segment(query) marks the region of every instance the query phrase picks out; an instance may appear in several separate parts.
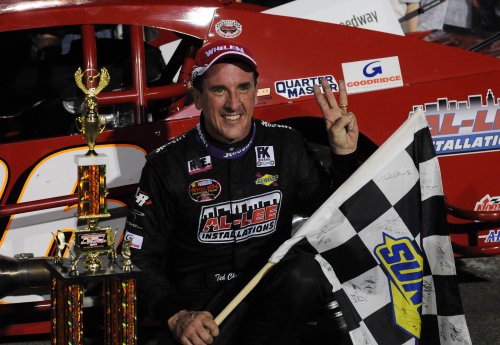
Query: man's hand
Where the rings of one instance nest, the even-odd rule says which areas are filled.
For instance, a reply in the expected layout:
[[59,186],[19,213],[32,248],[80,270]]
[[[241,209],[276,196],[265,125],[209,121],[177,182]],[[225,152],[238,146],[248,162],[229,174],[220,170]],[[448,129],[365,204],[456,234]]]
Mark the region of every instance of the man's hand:
[[356,119],[353,113],[347,111],[348,102],[347,101],[347,93],[344,81],[339,80],[340,96],[339,98],[340,104],[338,104],[326,79],[324,78],[320,81],[324,91],[322,95],[319,85],[314,85],[314,92],[318,104],[323,114],[324,119],[331,149],[335,154],[344,155],[356,151],[359,132]]
[[206,311],[192,311],[182,310],[172,316],[168,321],[168,326],[177,340],[184,345],[201,345],[212,344],[215,338],[219,333],[218,327],[210,313]]

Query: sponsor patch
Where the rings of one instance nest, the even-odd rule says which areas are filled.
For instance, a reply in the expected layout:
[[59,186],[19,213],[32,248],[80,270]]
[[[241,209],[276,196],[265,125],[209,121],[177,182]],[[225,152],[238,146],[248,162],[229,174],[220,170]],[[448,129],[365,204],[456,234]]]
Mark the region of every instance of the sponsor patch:
[[346,87],[348,93],[359,93],[398,87],[403,86],[403,80],[400,67],[399,60],[397,56],[389,57],[370,60],[366,60],[353,62],[343,63],[342,66]]
[[131,240],[131,248],[140,249],[142,248],[143,241],[143,237],[132,233],[128,231],[127,230],[124,236],[124,240]]
[[256,157],[256,166],[259,167],[266,167],[275,166],[275,164],[274,151],[273,146],[257,146],[255,147]]
[[313,85],[319,85],[321,89],[321,79],[326,78],[333,92],[338,92],[338,85],[335,79],[332,75],[325,75],[323,76],[309,77],[294,79],[275,81],[275,92],[279,95],[285,98],[289,99],[293,99],[311,95],[313,95]]
[[148,205],[152,204],[152,200],[151,202],[149,195],[142,191],[141,191],[139,187],[138,186],[135,196],[135,200],[138,206]]
[[187,165],[188,167],[188,171],[189,175],[193,175],[194,174],[199,173],[213,169],[212,168],[211,155],[207,155],[209,156],[201,157],[188,161]]
[[211,179],[203,179],[192,182],[189,186],[189,194],[192,200],[199,202],[205,202],[209,201],[214,200],[218,197],[221,191],[221,186],[219,182],[215,180]]
[[201,211],[198,230],[198,240],[202,243],[226,243],[241,242],[254,237],[260,237],[269,235],[275,231],[279,215],[282,196],[281,191],[273,191],[268,193],[263,194],[241,200],[229,201],[215,205],[204,206]]
[[255,182],[256,185],[260,185],[271,186],[269,185],[277,186],[278,176],[279,175],[272,175],[268,174],[262,175],[259,173],[257,173],[257,178]]
[[238,21],[234,20],[220,20],[215,26],[215,30],[218,35],[225,38],[234,38],[240,35],[242,31],[242,26]]
[[389,281],[395,322],[400,328],[417,338],[420,338],[420,332],[422,301],[423,265],[423,259],[417,246],[408,237],[394,238],[383,232],[383,238],[384,242],[375,247],[374,253]]
[[466,153],[478,153],[484,151],[500,150],[500,98],[495,99],[494,95],[491,89],[487,91],[486,102],[484,104],[482,95],[473,95],[468,97],[468,101],[449,100],[446,98],[439,98],[437,102],[414,106],[413,111],[423,107],[433,140],[434,145],[437,155],[444,155]]

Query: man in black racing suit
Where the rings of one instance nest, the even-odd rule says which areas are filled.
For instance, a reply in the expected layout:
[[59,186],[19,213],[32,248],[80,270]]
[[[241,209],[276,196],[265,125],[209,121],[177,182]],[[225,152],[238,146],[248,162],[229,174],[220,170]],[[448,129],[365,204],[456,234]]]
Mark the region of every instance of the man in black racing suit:
[[256,99],[257,65],[248,49],[233,42],[216,41],[204,46],[198,52],[193,73],[193,96],[196,106],[203,111],[198,126],[149,154],[127,222],[125,239],[132,240],[132,262],[144,271],[139,281],[140,297],[146,304],[150,313],[165,323],[166,334],[161,343],[204,344],[290,344],[299,324],[323,302],[331,288],[321,274],[321,270],[313,258],[306,255],[288,255],[273,269],[235,312],[235,317],[226,321],[220,330],[212,318],[264,264],[271,255],[290,236],[293,213],[313,212],[356,167],[357,124],[354,115],[346,112],[347,98],[344,84],[340,83],[340,107],[336,101],[326,80],[320,81],[325,95],[315,86],[316,97],[324,116],[332,150],[333,165],[337,172],[326,172],[312,156],[307,144],[295,129],[253,119],[253,107]]

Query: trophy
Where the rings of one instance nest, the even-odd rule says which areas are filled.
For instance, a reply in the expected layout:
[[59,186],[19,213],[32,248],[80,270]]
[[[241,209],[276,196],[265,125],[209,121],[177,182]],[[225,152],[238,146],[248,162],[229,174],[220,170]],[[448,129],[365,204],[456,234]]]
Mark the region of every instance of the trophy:
[[[54,261],[46,261],[51,274],[51,344],[63,344],[84,345],[83,306],[84,284],[102,282],[103,286],[102,293],[104,317],[104,345],[121,344],[133,345],[137,344],[136,327],[136,287],[135,278],[141,270],[132,265],[130,248],[133,243],[125,240],[120,258],[118,258],[114,248],[117,230],[113,231],[110,227],[100,227],[98,223],[100,219],[110,217],[106,205],[106,172],[107,156],[94,151],[99,134],[105,129],[105,123],[98,113],[98,93],[108,85],[110,79],[107,70],[103,68],[99,72],[95,70],[87,70],[83,72],[79,68],[75,74],[75,82],[86,95],[84,101],[85,111],[75,122],[88,146],[88,153],[74,157],[78,167],[78,181],[77,185],[78,205],[77,215],[79,220],[86,221],[86,229],[76,229],[74,244],[69,252],[70,260],[63,260],[63,254],[68,245],[63,232],[59,231],[53,236],[57,246]],[[101,262],[102,258],[107,253],[109,260]]]
[[114,245],[116,233],[109,227],[104,228],[98,226],[98,219],[110,217],[106,207],[106,169],[107,157],[103,154],[97,154],[94,148],[99,135],[105,128],[105,120],[98,113],[98,100],[97,95],[109,84],[110,78],[108,71],[104,68],[99,71],[92,69],[82,71],[79,67],[75,74],[75,81],[79,88],[85,93],[84,104],[85,112],[76,119],[76,125],[87,144],[89,149],[87,153],[76,157],[76,162],[78,166],[78,219],[87,221],[87,228],[75,231],[74,255],[71,256],[70,274],[77,275],[81,273],[78,269],[78,261],[84,257],[85,267],[90,273],[95,273],[102,268],[100,256],[107,253],[111,261],[110,268],[116,260]]

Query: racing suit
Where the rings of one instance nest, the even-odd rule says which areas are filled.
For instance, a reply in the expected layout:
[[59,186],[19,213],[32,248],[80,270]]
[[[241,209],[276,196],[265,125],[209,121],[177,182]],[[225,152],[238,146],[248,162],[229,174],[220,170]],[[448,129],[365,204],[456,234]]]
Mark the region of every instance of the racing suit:
[[219,291],[232,282],[244,277],[250,277],[264,265],[273,252],[290,236],[293,213],[311,214],[357,166],[354,154],[343,156],[332,155],[334,165],[342,173],[326,172],[317,161],[311,158],[311,152],[299,132],[289,127],[255,120],[250,134],[235,147],[219,144],[210,139],[204,129],[202,116],[200,122],[195,128],[170,142],[148,155],[131,211],[127,220],[125,239],[132,240],[132,262],[144,271],[139,281],[140,296],[145,300],[151,315],[164,321],[182,309],[199,310]]

